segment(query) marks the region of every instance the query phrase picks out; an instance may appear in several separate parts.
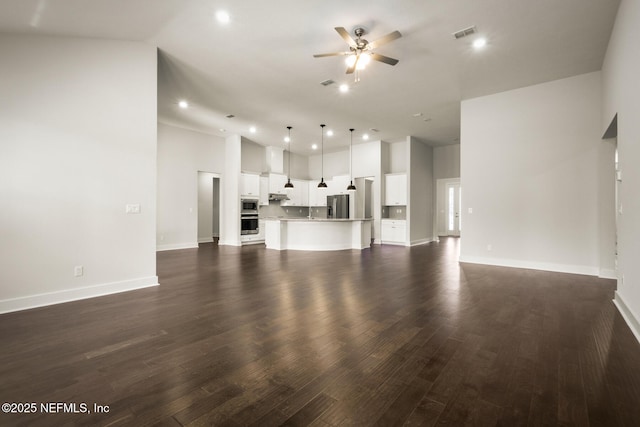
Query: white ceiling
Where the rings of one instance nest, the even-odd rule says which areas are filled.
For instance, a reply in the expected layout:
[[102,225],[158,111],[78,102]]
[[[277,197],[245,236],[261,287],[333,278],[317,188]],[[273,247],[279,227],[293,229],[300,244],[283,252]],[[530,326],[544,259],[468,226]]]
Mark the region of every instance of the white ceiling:
[[[320,142],[320,122],[336,133],[333,137],[325,137],[325,152],[349,145],[349,128],[356,128],[354,144],[365,131],[375,140],[395,141],[411,135],[433,146],[458,143],[460,135],[460,100],[600,70],[620,0],[327,0],[319,1],[277,0],[208,1],[202,0],[1,0],[0,5],[0,32],[12,32],[111,38],[144,41],[159,48],[159,71],[158,116],[160,121],[221,136],[236,133],[263,145],[283,145],[287,125],[292,125],[292,151],[308,156],[311,144]],[[339,25],[350,31],[360,25],[369,30],[369,42],[398,29],[404,36],[375,51],[400,60],[395,67],[374,61],[360,75],[361,81],[354,85],[341,57],[313,58],[312,54],[347,50],[347,45],[333,29]],[[471,49],[472,37],[455,40],[451,33],[474,24],[489,43],[481,52]],[[221,26],[213,16],[221,8],[231,15],[231,23]],[[348,94],[339,94],[338,83],[353,84]],[[176,105],[181,98],[190,101],[190,109],[182,110]],[[337,84],[325,87],[319,82],[332,78]],[[258,127],[255,135],[248,132],[251,125]]]

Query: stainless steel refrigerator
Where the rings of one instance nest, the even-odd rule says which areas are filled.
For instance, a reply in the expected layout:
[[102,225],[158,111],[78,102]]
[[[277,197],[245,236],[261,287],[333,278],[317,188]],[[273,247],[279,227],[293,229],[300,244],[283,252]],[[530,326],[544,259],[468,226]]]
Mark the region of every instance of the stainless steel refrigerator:
[[349,219],[349,194],[339,195],[327,196],[327,218],[338,219]]

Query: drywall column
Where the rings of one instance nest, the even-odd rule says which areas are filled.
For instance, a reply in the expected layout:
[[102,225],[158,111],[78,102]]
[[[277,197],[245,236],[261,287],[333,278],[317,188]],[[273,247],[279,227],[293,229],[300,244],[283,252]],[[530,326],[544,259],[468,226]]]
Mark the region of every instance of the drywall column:
[[430,242],[434,239],[433,222],[433,149],[412,137],[407,137],[407,180],[408,184],[407,213],[407,244],[412,245]]
[[222,225],[221,229],[220,244],[237,246],[241,246],[240,235],[240,190],[239,185],[241,174],[241,137],[238,135],[231,135],[225,139],[225,157],[224,174],[221,180],[223,207],[220,220]]
[[640,73],[640,57],[637,53],[637,42],[640,38],[640,2],[636,0],[622,0],[609,43],[603,67],[604,108],[600,130],[600,136],[604,133],[616,114],[618,118],[617,127],[617,144],[621,174],[621,181],[618,185],[618,200],[622,213],[617,215],[618,241],[618,284],[615,299],[615,303],[640,341],[640,264],[637,257],[640,252],[640,198],[637,193],[640,186],[640,122],[637,117],[640,106],[640,87],[637,80]]

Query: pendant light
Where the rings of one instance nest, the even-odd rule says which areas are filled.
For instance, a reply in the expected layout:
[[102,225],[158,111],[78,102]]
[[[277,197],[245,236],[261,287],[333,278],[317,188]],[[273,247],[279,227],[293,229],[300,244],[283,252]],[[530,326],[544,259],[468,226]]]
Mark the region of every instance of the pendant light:
[[322,176],[321,177],[321,181],[318,185],[318,188],[327,188],[327,184],[324,182],[323,173],[323,144],[324,130],[325,124],[321,124],[321,148],[322,146],[321,153],[321,172]]
[[290,138],[292,126],[287,126],[288,132],[288,145],[289,149],[288,162],[288,178],[287,182],[284,186],[284,188],[294,188],[294,186],[291,182],[290,178],[291,172],[291,148],[290,150],[291,142],[291,136]]
[[354,129],[350,128],[351,137],[350,144],[350,177],[351,179],[350,184],[347,188],[347,190],[356,190],[356,188],[353,184],[353,180],[352,159],[353,155],[352,151],[353,133]]

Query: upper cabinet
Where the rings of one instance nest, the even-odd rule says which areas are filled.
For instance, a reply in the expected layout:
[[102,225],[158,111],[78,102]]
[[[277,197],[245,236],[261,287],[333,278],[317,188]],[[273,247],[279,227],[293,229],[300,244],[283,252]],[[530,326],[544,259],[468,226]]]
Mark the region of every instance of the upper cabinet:
[[245,173],[241,173],[240,186],[240,196],[249,196],[257,198],[260,196],[260,176],[256,174]]
[[280,194],[282,195],[287,194],[284,186],[287,182],[287,178],[286,175],[273,173],[268,173],[268,181],[269,179],[268,185],[269,193],[274,194]]
[[294,187],[287,190],[288,200],[284,200],[281,202],[281,206],[309,206],[309,185],[307,181],[292,179],[291,182]]
[[389,206],[399,205],[406,206],[407,204],[407,177],[406,173],[399,173],[395,174],[385,174],[385,201],[384,205]]
[[318,188],[319,181],[308,181],[308,199],[309,206],[316,207],[326,206],[327,202],[326,197],[328,194],[327,188]]
[[333,177],[330,183],[328,183],[329,189],[328,195],[346,194],[350,194],[347,188],[350,183],[350,175],[338,175]]
[[259,180],[259,184],[260,192],[259,201],[260,205],[264,205],[268,206],[269,204],[269,178],[266,176],[260,176]]

